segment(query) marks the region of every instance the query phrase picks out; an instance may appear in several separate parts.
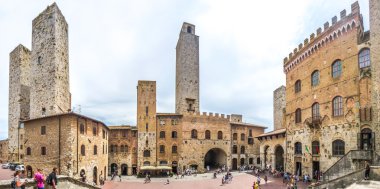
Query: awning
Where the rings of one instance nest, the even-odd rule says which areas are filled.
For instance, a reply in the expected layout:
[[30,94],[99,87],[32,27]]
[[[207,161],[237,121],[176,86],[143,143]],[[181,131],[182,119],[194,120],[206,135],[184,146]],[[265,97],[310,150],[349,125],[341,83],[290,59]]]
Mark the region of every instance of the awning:
[[172,170],[172,167],[166,166],[157,166],[156,169],[159,170]]
[[166,166],[156,166],[158,167],[152,166],[142,166],[141,165],[140,170],[172,170],[172,167]]
[[154,170],[157,168],[153,166],[142,166],[141,165],[140,170]]

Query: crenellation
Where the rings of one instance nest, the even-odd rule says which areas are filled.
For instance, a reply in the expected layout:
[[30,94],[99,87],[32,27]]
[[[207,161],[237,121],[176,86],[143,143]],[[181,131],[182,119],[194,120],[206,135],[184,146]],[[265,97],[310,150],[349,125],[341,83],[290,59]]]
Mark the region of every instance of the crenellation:
[[314,41],[315,35],[313,32],[311,35],[310,33],[310,42]]
[[345,18],[347,16],[346,13],[346,9],[345,9],[341,11],[340,14],[340,18],[341,20]]
[[351,14],[357,14],[355,13],[360,14],[360,7],[358,1],[354,2],[351,6]]
[[332,26],[336,24],[337,22],[337,16],[334,16],[334,18],[333,16],[331,20]]
[[323,28],[319,27],[316,32],[317,32],[317,36],[318,36],[322,33],[322,29]]
[[325,31],[330,27],[329,22],[325,22],[324,27],[324,31]]

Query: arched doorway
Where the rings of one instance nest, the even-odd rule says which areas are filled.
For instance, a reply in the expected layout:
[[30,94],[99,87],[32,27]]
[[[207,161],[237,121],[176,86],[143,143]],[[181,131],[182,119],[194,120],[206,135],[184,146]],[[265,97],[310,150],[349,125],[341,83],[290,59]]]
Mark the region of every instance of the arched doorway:
[[116,163],[112,163],[110,169],[111,167],[111,173],[110,171],[111,175],[118,169],[118,167]]
[[177,172],[177,168],[178,164],[177,161],[173,161],[172,164],[172,172],[176,174]]
[[97,186],[97,174],[98,176],[97,172],[97,168],[96,165],[93,169],[93,181]]
[[240,161],[240,166],[246,165],[245,164],[245,158],[241,158]]
[[372,133],[372,130],[368,128],[365,128],[361,130],[361,132],[358,137],[359,140],[358,145],[359,149],[364,150],[372,150],[373,148],[373,143],[374,137]]
[[275,148],[275,169],[281,171],[283,171],[284,165],[284,149],[280,145]]
[[128,175],[128,168],[127,164],[122,164],[121,167],[121,175],[125,176]]
[[106,180],[107,178],[107,174],[106,173],[107,169],[105,165],[104,170],[104,178],[102,179]]
[[31,166],[29,164],[27,167],[26,165],[26,170],[27,178],[33,178],[33,171]]
[[269,147],[270,146],[265,146],[264,149],[264,168],[267,168],[268,155]]
[[232,164],[232,168],[233,170],[237,170],[237,158],[233,158]]
[[222,149],[218,148],[212,148],[214,149],[210,149],[206,154],[204,160],[204,168],[207,168],[208,165],[210,169],[215,169],[219,168],[224,165],[227,165],[227,156],[225,152]]

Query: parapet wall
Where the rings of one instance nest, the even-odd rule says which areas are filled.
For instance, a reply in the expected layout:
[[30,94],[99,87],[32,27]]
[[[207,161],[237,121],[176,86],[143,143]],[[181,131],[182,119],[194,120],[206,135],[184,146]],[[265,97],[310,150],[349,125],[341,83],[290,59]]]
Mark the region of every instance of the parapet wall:
[[222,114],[218,113],[208,112],[201,112],[203,113],[199,112],[194,113],[186,112],[188,113],[184,113],[184,115],[189,116],[197,117],[202,118],[221,119],[230,120],[231,116],[229,115]]
[[283,63],[284,61],[284,73],[287,73],[304,60],[306,59],[321,48],[341,36],[345,33],[353,30],[357,27],[362,29],[363,25],[362,20],[360,13],[360,7],[357,1],[351,5],[351,12],[348,16],[345,9],[340,12],[340,18],[339,22],[337,16],[332,17],[331,24],[327,21],[323,27],[323,32],[321,26],[316,30],[316,34],[314,33],[310,34],[310,38],[305,38],[304,43],[300,43],[293,51],[289,53],[289,56],[284,58]]

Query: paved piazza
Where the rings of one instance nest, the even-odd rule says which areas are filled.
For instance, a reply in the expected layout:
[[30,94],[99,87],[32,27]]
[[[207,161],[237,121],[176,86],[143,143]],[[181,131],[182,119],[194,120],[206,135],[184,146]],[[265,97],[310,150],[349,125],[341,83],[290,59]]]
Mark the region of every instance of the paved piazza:
[[[217,175],[217,179],[212,179],[212,174],[198,174],[196,177],[192,176],[187,176],[183,179],[175,179],[175,177],[169,179],[171,184],[165,184],[167,178],[153,178],[151,183],[144,184],[144,179],[137,179],[137,181],[135,177],[124,177],[120,183],[118,178],[114,181],[107,181],[103,188],[104,189],[124,189],[128,188],[149,189],[153,188],[184,189],[212,189],[216,188],[231,189],[247,189],[252,188],[253,182],[257,180],[253,175],[246,173],[241,173],[233,172],[233,179],[231,183],[227,184],[221,185],[221,175]],[[282,182],[282,178],[269,178],[268,184],[262,184],[261,187],[263,189],[281,189],[286,187]],[[308,187],[302,183],[300,183],[298,188],[303,189]],[[134,180],[127,180],[132,178]]]

